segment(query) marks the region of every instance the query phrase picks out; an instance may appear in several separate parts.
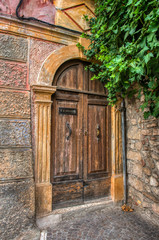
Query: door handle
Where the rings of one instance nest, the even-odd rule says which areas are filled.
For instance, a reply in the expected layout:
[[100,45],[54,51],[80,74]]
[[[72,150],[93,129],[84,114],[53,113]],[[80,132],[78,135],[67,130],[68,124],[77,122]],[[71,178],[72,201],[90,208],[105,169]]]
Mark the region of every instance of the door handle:
[[68,141],[72,133],[72,130],[69,123],[67,122],[66,121],[66,126],[69,130],[69,134],[70,135],[66,136],[66,138]]
[[97,135],[97,139],[99,140],[100,136],[100,127],[98,123],[97,126],[97,133],[96,131]]

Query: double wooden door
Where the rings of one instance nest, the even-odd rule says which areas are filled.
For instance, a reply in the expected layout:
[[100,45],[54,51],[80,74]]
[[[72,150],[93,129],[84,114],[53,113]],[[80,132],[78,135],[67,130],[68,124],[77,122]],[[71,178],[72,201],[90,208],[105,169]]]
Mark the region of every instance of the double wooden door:
[[[72,70],[74,65],[64,69],[61,76],[59,74],[57,83],[58,89],[53,99],[52,118],[52,162],[51,171],[53,190],[53,209],[61,207],[79,204],[86,200],[102,197],[109,195],[110,187],[110,137],[110,108],[103,93],[69,88],[67,85],[67,80],[72,83],[72,82],[76,76],[76,82],[80,71],[81,76],[83,76],[80,81],[84,82],[86,76],[83,63],[81,63],[76,65],[76,74]],[[65,86],[58,86],[58,80],[65,77]],[[90,76],[87,75],[87,81],[90,81]]]

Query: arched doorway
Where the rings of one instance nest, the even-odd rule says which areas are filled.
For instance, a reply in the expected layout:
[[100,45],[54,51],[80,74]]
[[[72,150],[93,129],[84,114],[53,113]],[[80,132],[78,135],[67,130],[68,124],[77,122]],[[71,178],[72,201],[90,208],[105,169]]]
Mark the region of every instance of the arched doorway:
[[52,97],[53,102],[52,109],[52,130],[51,134],[52,138],[51,145],[51,171],[52,197],[53,209],[82,203],[86,200],[108,196],[110,192],[111,166],[110,142],[111,134],[111,110],[106,99],[106,95],[105,90],[101,82],[97,81],[91,81],[92,73],[88,70],[87,72],[85,68],[89,63],[78,60],[73,60],[65,63],[57,70],[53,82],[53,86],[56,86],[56,92]]

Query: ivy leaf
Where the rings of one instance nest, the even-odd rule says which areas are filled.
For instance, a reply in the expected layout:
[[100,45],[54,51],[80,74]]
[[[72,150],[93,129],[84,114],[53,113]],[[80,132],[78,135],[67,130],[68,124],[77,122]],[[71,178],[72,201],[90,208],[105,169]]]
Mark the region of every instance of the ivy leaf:
[[[89,19],[89,23],[91,31],[91,34],[83,33],[83,37],[84,37],[90,40],[90,45],[88,49],[82,48],[79,43],[78,46],[84,53],[89,61],[100,62],[100,64],[95,64],[93,63],[89,65],[89,69],[97,75],[91,79],[93,80],[97,79],[104,83],[108,93],[107,97],[111,104],[115,104],[121,95],[124,97],[133,97],[138,91],[138,95],[141,95],[141,91],[143,92],[145,100],[144,104],[141,105],[143,112],[146,108],[150,109],[144,112],[144,117],[147,118],[151,115],[155,117],[159,117],[159,39],[158,35],[159,29],[159,1],[153,0],[148,1],[138,0],[127,0],[123,1],[109,0],[96,0],[96,10],[95,8],[96,18]],[[139,86],[138,90],[134,87],[135,83]],[[85,17],[87,21],[89,18]]]
[[148,117],[152,114],[148,111],[146,112],[144,112],[144,118],[147,119],[148,119]]
[[146,63],[147,64],[151,58],[151,57],[155,56],[151,53],[153,52],[148,53],[145,57],[144,55],[144,59]]

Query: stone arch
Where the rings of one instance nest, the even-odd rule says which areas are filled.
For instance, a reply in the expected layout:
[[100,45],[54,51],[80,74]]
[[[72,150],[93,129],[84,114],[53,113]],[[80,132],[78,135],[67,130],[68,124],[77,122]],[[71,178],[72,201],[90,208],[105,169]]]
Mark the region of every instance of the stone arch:
[[[50,181],[50,157],[51,129],[51,103],[52,105],[51,97],[56,91],[56,87],[51,85],[55,76],[56,72],[62,64],[70,60],[76,59],[87,61],[81,50],[75,45],[64,46],[60,49],[51,53],[42,64],[37,80],[37,84],[32,86],[33,98],[32,97],[33,102],[32,104],[34,109],[33,120],[33,138],[35,149],[35,175],[36,197],[36,212],[37,216],[43,216],[48,213],[52,212],[52,185]],[[121,137],[120,116],[120,112],[115,110],[115,108],[112,108],[111,117],[112,121],[111,132],[112,132],[111,137],[112,172],[111,187],[111,194],[113,201],[118,201],[123,199],[123,184],[122,169],[118,169],[119,162],[121,162],[122,158],[119,153],[121,148]]]
[[75,45],[68,45],[70,46],[65,46],[58,50],[53,52],[47,57],[42,66],[38,77],[38,84],[43,85],[52,86],[52,82],[56,72],[59,67],[65,62],[69,60],[75,59],[86,60],[86,58],[83,54],[81,50]]

